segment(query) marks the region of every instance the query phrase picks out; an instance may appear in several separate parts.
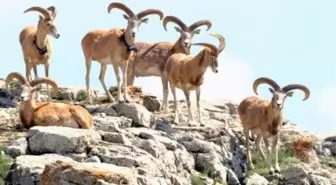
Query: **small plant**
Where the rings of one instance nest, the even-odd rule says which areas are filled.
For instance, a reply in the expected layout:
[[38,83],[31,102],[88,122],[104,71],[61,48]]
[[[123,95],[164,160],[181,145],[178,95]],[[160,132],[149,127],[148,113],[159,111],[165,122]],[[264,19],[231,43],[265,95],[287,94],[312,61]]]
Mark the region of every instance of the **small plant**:
[[302,136],[292,142],[292,149],[295,155],[299,158],[304,162],[311,162],[311,159],[310,154],[316,144],[316,139],[312,136]]
[[76,101],[82,101],[87,99],[87,94],[85,90],[81,90],[77,93],[76,97]]
[[4,150],[4,146],[2,145],[0,145],[0,182],[3,181],[3,180],[7,174],[7,173],[11,166],[8,159],[6,155],[3,154]]
[[191,184],[194,185],[206,185],[201,176],[200,177],[201,174],[197,175],[193,175],[190,177],[191,181]]
[[117,86],[111,86],[109,89],[110,93],[112,93],[117,92],[118,88]]

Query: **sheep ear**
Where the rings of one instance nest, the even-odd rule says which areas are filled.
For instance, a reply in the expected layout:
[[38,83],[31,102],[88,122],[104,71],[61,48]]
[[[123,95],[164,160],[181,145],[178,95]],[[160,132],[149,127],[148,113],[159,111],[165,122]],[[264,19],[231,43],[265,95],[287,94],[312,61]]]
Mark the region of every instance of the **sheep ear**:
[[44,17],[41,15],[39,15],[39,19],[42,20],[44,20]]
[[141,19],[141,23],[148,23],[148,18],[143,18],[145,19]]
[[295,92],[288,92],[287,95],[289,97],[293,97],[294,93]]
[[123,14],[123,17],[127,20],[130,18],[125,14]]
[[269,90],[273,95],[275,91],[273,90],[275,89],[269,88]]

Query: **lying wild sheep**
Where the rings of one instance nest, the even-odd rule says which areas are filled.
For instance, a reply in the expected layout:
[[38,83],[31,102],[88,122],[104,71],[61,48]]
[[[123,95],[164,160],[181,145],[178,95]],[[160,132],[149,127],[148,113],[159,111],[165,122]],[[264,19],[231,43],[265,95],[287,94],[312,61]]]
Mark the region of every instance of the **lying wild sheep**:
[[[263,160],[267,160],[261,148],[261,139],[263,139],[267,149],[268,157],[268,162],[270,173],[272,174],[275,172],[280,172],[280,168],[278,162],[278,148],[277,144],[279,139],[279,132],[284,124],[285,120],[284,121],[283,109],[284,103],[287,97],[292,97],[294,92],[290,91],[297,89],[302,91],[305,93],[305,97],[303,101],[308,99],[310,95],[310,91],[306,86],[298,84],[291,84],[281,88],[276,82],[269,78],[265,77],[262,77],[255,80],[253,84],[253,91],[258,95],[257,91],[257,87],[261,84],[265,83],[271,86],[269,89],[273,96],[271,100],[265,100],[258,98],[260,97],[253,96],[245,98],[238,106],[238,113],[242,124],[244,129],[244,133],[246,137],[246,143],[248,166],[250,169],[254,169],[251,157],[249,141],[249,133],[257,134],[256,143],[257,148],[260,153]],[[269,147],[269,143],[268,138],[273,136],[272,152]],[[272,164],[272,163],[272,153],[275,160],[275,171]]]
[[21,98],[22,102],[20,104],[19,111],[20,119],[24,127],[28,129],[34,126],[60,126],[76,128],[80,128],[89,129],[93,128],[93,120],[91,114],[87,110],[80,106],[62,103],[44,102],[35,102],[34,97],[35,93],[41,88],[36,85],[44,83],[49,85],[53,87],[53,96],[56,96],[58,93],[58,87],[55,81],[54,81],[49,78],[37,78],[29,82],[21,74],[16,72],[12,72],[7,76],[6,81],[7,86],[14,78],[18,79],[21,84],[19,88],[21,92]]

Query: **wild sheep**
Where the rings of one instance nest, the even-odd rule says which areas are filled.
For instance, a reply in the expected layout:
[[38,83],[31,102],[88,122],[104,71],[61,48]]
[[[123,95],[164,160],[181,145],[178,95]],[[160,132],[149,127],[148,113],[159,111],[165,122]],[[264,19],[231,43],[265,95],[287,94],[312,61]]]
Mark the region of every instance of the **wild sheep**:
[[[163,27],[167,32],[167,23],[172,22],[179,26],[174,29],[181,34],[176,42],[160,42],[156,43],[140,42],[136,42],[136,46],[138,51],[129,61],[129,65],[127,75],[128,85],[133,85],[135,77],[140,77],[157,76],[164,80],[162,77],[165,64],[167,60],[172,54],[179,53],[190,54],[191,41],[192,41],[194,35],[200,33],[200,29],[196,29],[202,26],[207,26],[207,31],[211,28],[212,24],[210,20],[200,20],[190,25],[189,27],[177,17],[173,16],[166,16],[163,21]],[[168,96],[168,86],[166,82],[162,81],[162,85],[167,85],[167,86],[163,87],[163,97]],[[163,104],[162,109],[166,109],[166,105]]]
[[[249,141],[248,137],[250,132],[257,135],[256,142],[256,146],[261,155],[262,159],[267,160],[261,148],[261,139],[263,138],[266,148],[267,148],[269,169],[271,174],[280,172],[280,168],[278,162],[278,149],[277,145],[279,137],[279,133],[284,122],[285,122],[283,109],[285,101],[287,97],[292,97],[294,92],[290,91],[297,89],[303,91],[305,94],[303,101],[307,100],[310,95],[310,91],[306,86],[298,84],[291,84],[281,88],[276,82],[269,78],[265,77],[262,77],[255,80],[253,84],[253,90],[257,96],[257,87],[261,84],[265,83],[271,86],[269,90],[272,94],[272,100],[265,100],[258,98],[260,97],[253,96],[245,98],[238,106],[238,113],[242,124],[244,129],[244,133],[246,137],[246,143],[248,166],[249,169],[254,169],[251,157]],[[273,137],[272,152],[269,147],[268,137]],[[275,160],[275,172],[272,163],[272,153]]]
[[[198,111],[199,121],[201,125],[202,123],[200,108],[200,102],[199,104],[201,89],[201,85],[203,84],[204,74],[208,66],[214,73],[218,73],[218,55],[222,52],[226,45],[226,42],[224,37],[218,34],[209,34],[217,38],[218,38],[220,43],[218,48],[212,44],[206,43],[194,43],[191,45],[197,45],[204,46],[204,49],[199,52],[196,56],[192,56],[185,54],[180,53],[174,54],[168,58],[166,64],[164,73],[164,77],[169,82],[171,91],[174,97],[174,105],[175,113],[174,120],[177,124],[178,120],[178,116],[176,94],[176,88],[182,89],[186,98],[188,109],[188,123],[194,120],[191,112],[190,105],[191,105],[190,98],[190,91],[196,90],[196,95]],[[166,96],[164,101],[167,102],[167,98]]]
[[20,97],[22,101],[20,104],[19,111],[20,119],[23,126],[28,129],[34,126],[62,126],[67,127],[89,129],[93,128],[93,122],[92,117],[89,112],[85,109],[83,107],[69,104],[48,102],[36,102],[34,99],[34,94],[38,91],[40,87],[35,87],[38,85],[44,83],[49,85],[53,87],[53,96],[56,96],[58,93],[58,87],[55,81],[54,81],[49,78],[37,78],[29,82],[26,78],[19,73],[15,72],[11,72],[6,79],[7,89],[9,84],[14,78],[18,79],[21,84],[19,88],[21,92],[21,96]]
[[[110,30],[106,30],[98,29],[88,32],[83,38],[81,43],[83,52],[85,57],[86,65],[86,83],[88,98],[88,102],[92,104],[91,96],[89,91],[90,87],[90,72],[92,60],[98,61],[101,65],[101,69],[99,78],[102,85],[110,102],[114,102],[115,100],[111,95],[105,83],[105,75],[108,64],[112,64],[115,74],[117,80],[118,92],[117,97],[119,102],[124,101],[121,97],[121,91],[119,71],[119,65],[122,69],[123,77],[123,81],[127,82],[127,78],[125,71],[127,71],[129,58],[133,51],[137,51],[135,44],[135,37],[139,27],[143,23],[147,23],[148,18],[141,19],[144,17],[151,14],[155,14],[159,15],[161,20],[163,19],[163,14],[160,10],[154,9],[148,9],[136,14],[130,9],[125,5],[121,3],[112,3],[108,6],[108,10],[109,14],[113,8],[117,8],[123,10],[127,15],[123,15],[128,22],[126,29],[116,28]],[[130,102],[127,96],[127,89],[123,93],[123,97],[126,102]],[[124,89],[126,89],[127,83],[124,84]]]
[[[57,39],[60,37],[60,36],[54,23],[55,18],[57,14],[56,8],[53,6],[48,7],[47,9],[37,6],[33,6],[24,11],[24,13],[35,11],[40,13],[43,15],[40,15],[37,27],[33,26],[27,26],[20,32],[19,36],[19,40],[22,50],[24,60],[25,64],[26,73],[26,77],[28,81],[32,81],[31,72],[32,67],[36,78],[38,78],[37,69],[37,65],[44,65],[45,69],[45,76],[49,78],[49,73],[50,61],[52,52],[52,48],[51,43],[47,35],[50,35]],[[48,86],[49,99],[50,97],[50,91]]]

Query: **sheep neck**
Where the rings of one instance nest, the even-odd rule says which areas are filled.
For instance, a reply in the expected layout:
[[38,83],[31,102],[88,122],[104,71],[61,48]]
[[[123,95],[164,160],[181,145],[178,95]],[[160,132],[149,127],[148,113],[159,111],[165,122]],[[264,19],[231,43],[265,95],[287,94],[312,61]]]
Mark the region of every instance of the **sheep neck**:
[[270,101],[268,107],[267,106],[267,111],[270,112],[266,115],[268,115],[268,122],[270,127],[270,133],[272,133],[272,135],[276,135],[278,132],[277,127],[278,129],[280,124],[281,126],[283,122],[283,109],[277,110],[279,109],[275,109],[272,101]]
[[129,33],[125,31],[120,38],[122,42],[123,42],[126,47],[126,49],[128,52],[133,51],[137,51],[137,49],[134,43],[135,42],[134,37],[132,37]]
[[190,59],[189,62],[185,63],[186,67],[194,70],[190,73],[194,74],[193,77],[196,84],[194,85],[200,85],[199,82],[202,78],[207,68],[207,65],[205,59],[206,50],[203,50],[200,52],[195,56]]
[[172,53],[183,53],[189,55],[190,53],[190,48],[187,49],[184,47],[183,46],[181,43],[181,36],[175,43],[172,49]]
[[38,29],[36,33],[36,35],[34,39],[34,42],[37,49],[41,55],[45,55],[43,54],[47,53],[47,33],[46,33],[43,31],[39,29]]
[[24,125],[27,129],[28,128],[32,125],[34,110],[36,109],[36,105],[35,101],[31,100],[27,100],[27,101],[21,103],[20,108],[20,117],[21,121]]

